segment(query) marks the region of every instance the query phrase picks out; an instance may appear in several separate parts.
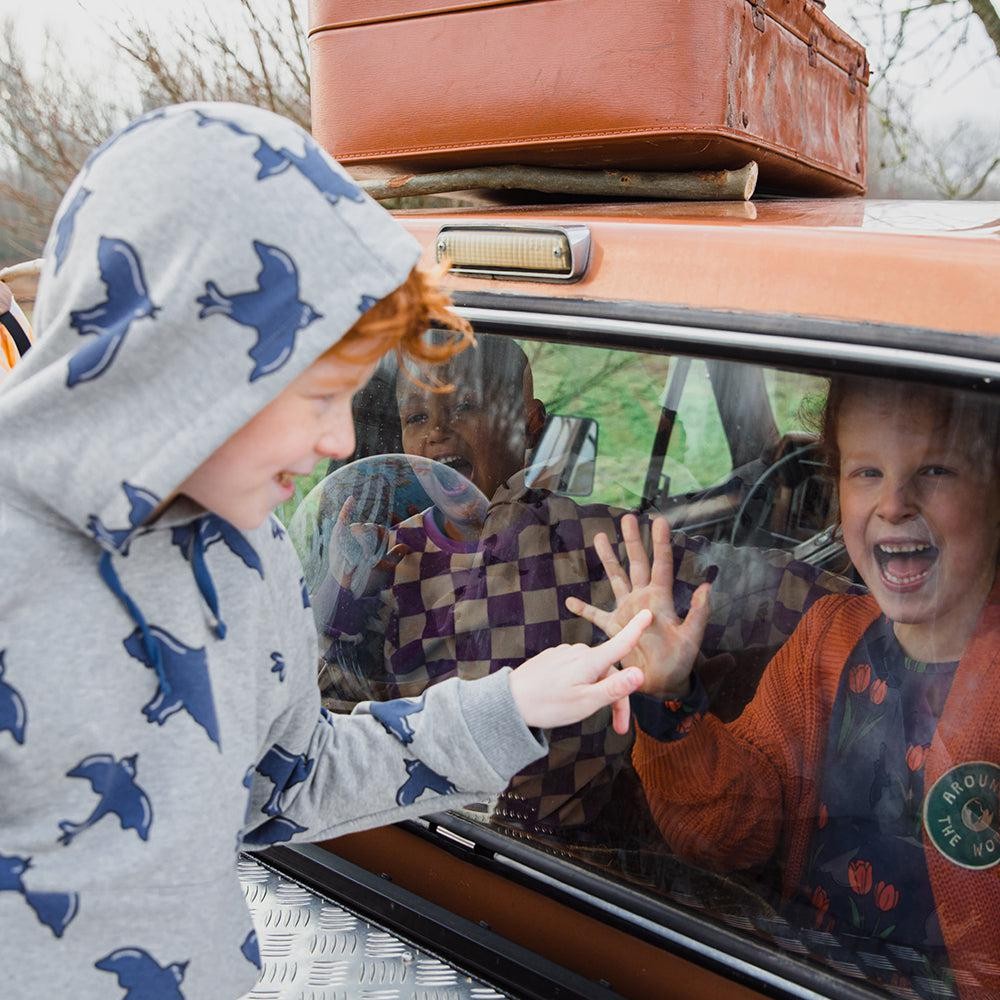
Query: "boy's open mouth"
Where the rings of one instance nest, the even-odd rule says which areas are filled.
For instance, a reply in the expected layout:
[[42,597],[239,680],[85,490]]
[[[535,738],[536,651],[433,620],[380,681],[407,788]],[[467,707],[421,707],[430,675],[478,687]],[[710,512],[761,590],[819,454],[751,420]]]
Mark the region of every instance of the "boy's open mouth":
[[473,468],[473,464],[467,459],[458,455],[452,455],[450,456],[444,456],[436,460],[454,470],[467,479],[471,479],[471,475]]
[[930,543],[916,541],[879,543],[874,546],[874,555],[884,581],[894,589],[910,589],[919,586],[926,579],[938,557],[940,551]]
[[458,497],[466,493],[472,480],[473,465],[468,459],[457,455],[449,455],[434,459],[436,463],[455,473],[455,475],[449,475],[435,465],[434,474],[445,496]]

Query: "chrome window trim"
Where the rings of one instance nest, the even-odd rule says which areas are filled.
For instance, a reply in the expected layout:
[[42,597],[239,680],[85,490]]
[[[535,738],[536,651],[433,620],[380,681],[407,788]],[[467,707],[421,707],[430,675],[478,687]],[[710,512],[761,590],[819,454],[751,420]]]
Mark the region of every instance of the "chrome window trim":
[[768,334],[740,332],[722,327],[693,327],[659,322],[464,306],[456,306],[456,311],[475,326],[503,326],[508,328],[530,330],[571,331],[575,334],[595,334],[612,340],[623,335],[659,340],[681,348],[726,348],[736,357],[741,351],[786,356],[798,362],[817,361],[824,365],[841,362],[906,371],[923,375],[948,376],[976,380],[1000,390],[1000,363],[981,359],[973,359],[926,351]]
[[[600,899],[600,908],[622,921],[644,929],[664,942],[678,946],[752,981],[751,989],[766,986],[779,989],[786,996],[793,996],[802,1000],[828,1000],[828,996],[817,992],[779,975],[752,964],[676,930],[662,926],[643,916],[627,910],[616,904]],[[493,857],[501,865],[519,872],[524,876],[553,887],[583,902],[594,903],[596,898],[578,888],[513,859],[498,854]]]
[[[400,824],[445,851],[565,904],[664,950],[724,977],[730,977],[752,990],[791,1000],[813,1000],[836,997],[846,1000],[884,1000],[884,993],[865,981],[853,979],[832,966],[820,965],[723,921],[708,911],[691,912],[675,903],[645,894],[641,889],[588,869],[536,847],[529,838],[520,840],[452,811],[404,821]],[[475,844],[472,850],[449,837],[438,838],[445,830]],[[704,925],[711,926],[712,935],[704,934]]]

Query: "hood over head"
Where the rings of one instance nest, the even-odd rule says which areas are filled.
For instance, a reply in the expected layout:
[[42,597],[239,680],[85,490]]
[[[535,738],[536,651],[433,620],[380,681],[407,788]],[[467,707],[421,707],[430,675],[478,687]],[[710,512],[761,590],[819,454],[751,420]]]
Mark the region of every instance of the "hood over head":
[[93,153],[61,203],[48,241],[35,314],[38,341],[0,390],[0,496],[39,516],[61,520],[92,537],[105,552],[127,553],[129,538],[190,473],[353,325],[363,311],[402,284],[420,254],[418,246],[301,128],[267,111],[235,104],[185,104],[149,112],[132,122]]

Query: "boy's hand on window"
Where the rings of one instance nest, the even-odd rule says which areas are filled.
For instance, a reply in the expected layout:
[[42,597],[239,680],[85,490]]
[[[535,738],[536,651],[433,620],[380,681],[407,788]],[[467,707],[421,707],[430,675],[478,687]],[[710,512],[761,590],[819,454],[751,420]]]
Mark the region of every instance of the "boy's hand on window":
[[640,611],[611,638],[599,645],[592,647],[582,644],[565,644],[551,648],[531,658],[510,674],[510,687],[515,703],[529,727],[548,729],[579,722],[608,705],[612,705],[612,721],[616,732],[627,733],[629,722],[629,695],[638,689],[643,679],[641,671],[634,668],[618,671],[614,665],[632,651],[652,619],[648,611]]
[[652,521],[652,567],[642,543],[636,516],[629,514],[622,518],[622,534],[625,542],[629,571],[627,575],[604,533],[595,536],[594,546],[608,576],[616,601],[615,610],[605,611],[571,596],[566,602],[567,609],[591,622],[613,638],[637,612],[645,608],[653,613],[653,624],[641,637],[631,654],[623,660],[623,665],[640,667],[644,676],[641,691],[661,698],[682,697],[690,691],[690,677],[708,621],[710,584],[704,583],[694,592],[687,617],[682,622],[676,612],[673,599],[673,563],[669,524],[664,517]]

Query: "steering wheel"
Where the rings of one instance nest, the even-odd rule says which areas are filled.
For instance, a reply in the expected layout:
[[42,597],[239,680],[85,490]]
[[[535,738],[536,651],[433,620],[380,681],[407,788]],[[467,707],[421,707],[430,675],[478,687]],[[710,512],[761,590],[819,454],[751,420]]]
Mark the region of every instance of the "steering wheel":
[[[780,482],[779,473],[788,467],[800,464],[808,457],[816,454],[820,448],[817,442],[810,442],[791,450],[768,466],[752,485],[743,500],[735,516],[730,541],[733,546],[757,543],[762,535],[778,548],[788,548],[789,538],[764,527],[773,509],[777,491]],[[813,472],[805,471],[795,479],[802,482]]]

